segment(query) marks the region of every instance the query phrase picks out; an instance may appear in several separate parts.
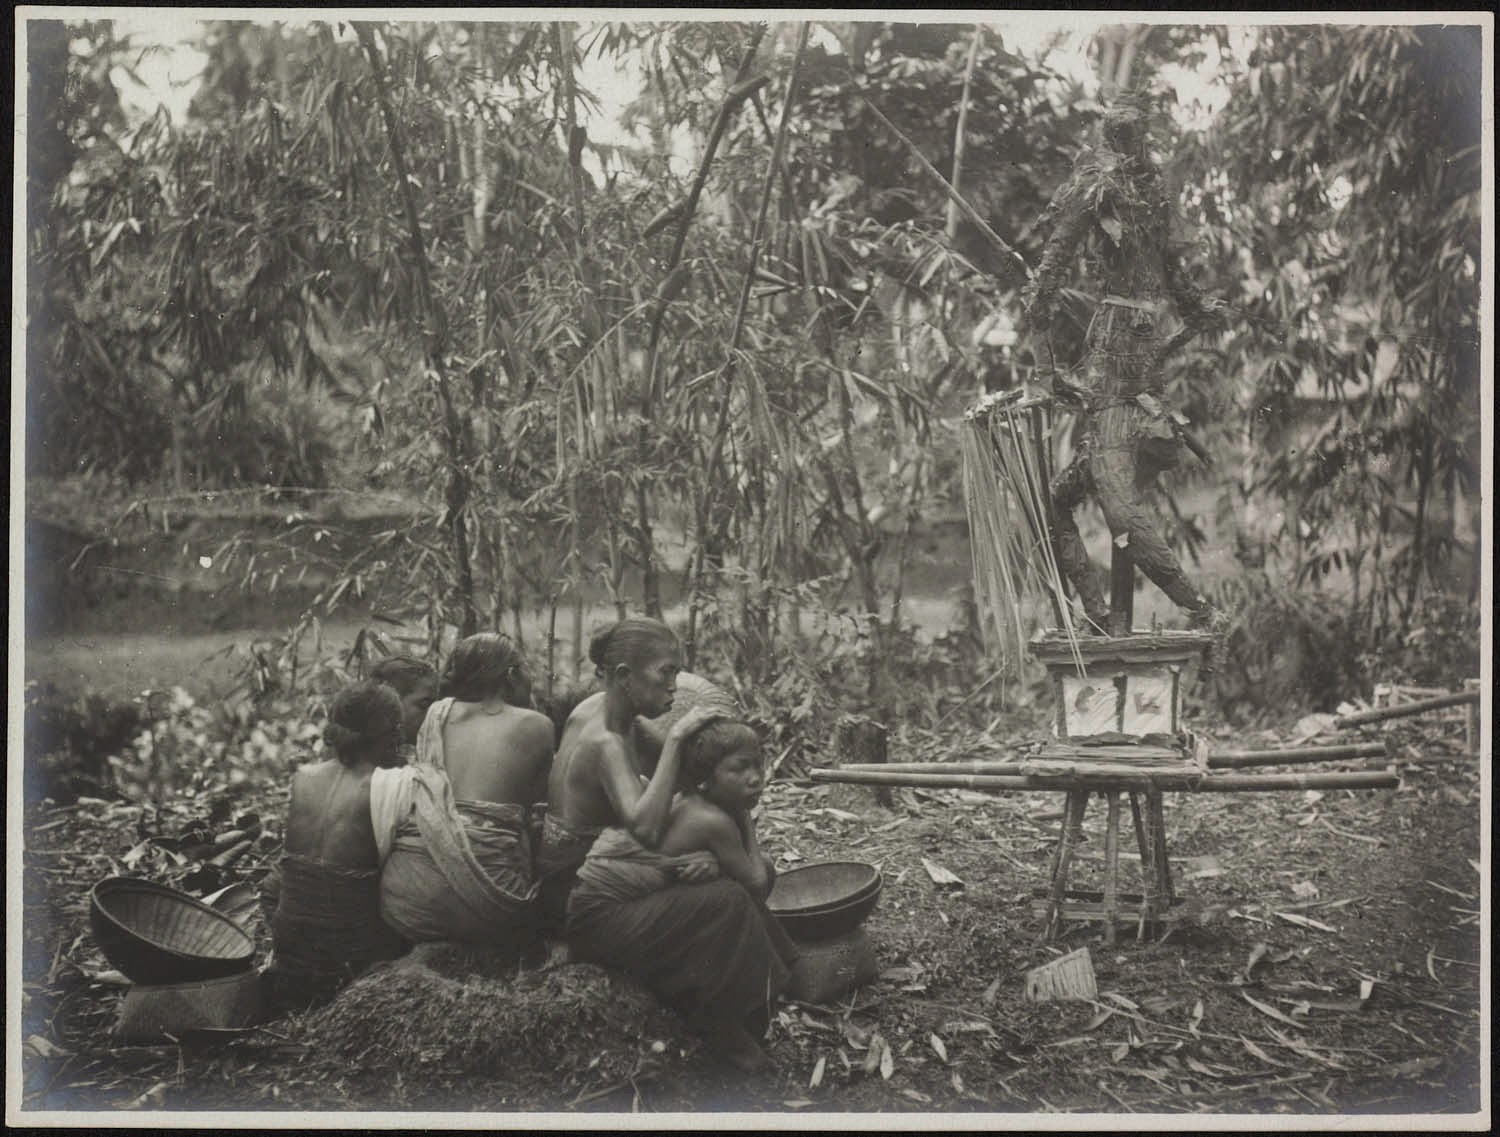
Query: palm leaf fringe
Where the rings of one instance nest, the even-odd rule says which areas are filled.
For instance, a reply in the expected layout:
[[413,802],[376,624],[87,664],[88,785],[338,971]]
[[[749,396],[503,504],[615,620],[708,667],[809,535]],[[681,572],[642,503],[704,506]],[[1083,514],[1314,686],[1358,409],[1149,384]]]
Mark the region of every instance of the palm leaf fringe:
[[1017,406],[1011,397],[983,399],[966,413],[960,429],[965,506],[970,528],[976,599],[982,619],[996,639],[1003,665],[1013,669],[1025,655],[1033,619],[1028,615],[1036,603],[1047,599],[1058,615],[1081,674],[1083,667],[1062,575],[1054,555],[1051,537],[1049,488],[1044,457],[1028,437],[1029,415],[1042,413],[1039,405]]

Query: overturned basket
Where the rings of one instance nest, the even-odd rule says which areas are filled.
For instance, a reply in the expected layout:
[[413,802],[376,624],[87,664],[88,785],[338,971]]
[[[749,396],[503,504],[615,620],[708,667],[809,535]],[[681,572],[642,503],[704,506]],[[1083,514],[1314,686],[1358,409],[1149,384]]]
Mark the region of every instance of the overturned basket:
[[187,893],[143,879],[112,877],[99,882],[91,892],[90,923],[95,940],[107,959],[126,977],[139,984],[185,983],[228,977],[247,971],[252,965],[255,949],[254,940],[237,922]]

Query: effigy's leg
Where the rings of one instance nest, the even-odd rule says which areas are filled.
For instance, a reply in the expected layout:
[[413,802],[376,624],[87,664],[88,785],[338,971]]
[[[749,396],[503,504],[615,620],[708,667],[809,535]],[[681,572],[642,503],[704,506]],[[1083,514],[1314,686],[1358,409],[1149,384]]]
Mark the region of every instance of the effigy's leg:
[[1076,457],[1053,481],[1051,488],[1053,503],[1053,542],[1054,554],[1061,573],[1076,589],[1088,619],[1103,629],[1107,621],[1108,611],[1099,579],[1089,558],[1074,517],[1074,511],[1092,491],[1092,480],[1087,453]]
[[1095,495],[1112,536],[1118,542],[1123,534],[1131,561],[1182,610],[1187,612],[1194,626],[1209,622],[1215,611],[1209,600],[1187,579],[1175,554],[1158,530],[1155,516],[1142,500],[1138,448],[1141,442],[1129,413],[1121,407],[1101,431],[1100,438],[1091,455],[1090,466]]

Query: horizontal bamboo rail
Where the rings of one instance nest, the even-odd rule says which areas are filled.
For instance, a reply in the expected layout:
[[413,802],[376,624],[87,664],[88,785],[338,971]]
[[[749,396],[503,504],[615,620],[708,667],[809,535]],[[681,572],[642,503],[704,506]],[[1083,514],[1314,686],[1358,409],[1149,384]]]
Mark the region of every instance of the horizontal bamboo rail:
[[1384,741],[1341,745],[1241,751],[1208,755],[1209,769],[1229,769],[1255,766],[1311,763],[1368,757],[1391,756]]
[[1479,704],[1481,695],[1477,690],[1442,696],[1420,701],[1335,717],[1334,726],[1338,729],[1369,724],[1465,704]]
[[[1384,742],[1367,742],[1331,746],[1240,751],[1209,755],[1208,762],[1209,769],[1229,769],[1286,764],[1301,764],[1369,757],[1388,756],[1389,750]],[[1027,765],[1017,758],[989,761],[896,763],[886,764],[841,764],[838,769],[844,771],[895,771],[911,773],[971,775],[1025,775],[1037,773],[1034,767]],[[1138,774],[1156,776],[1159,771],[1143,765]],[[1092,771],[1080,770],[1085,775],[1096,776]],[[1137,771],[1128,771],[1125,776],[1132,776]],[[1178,771],[1165,771],[1174,775]]]
[[1091,791],[1146,789],[1187,793],[1280,791],[1310,789],[1366,789],[1395,788],[1400,782],[1395,772],[1381,771],[1257,774],[1191,774],[1154,772],[1094,774],[999,775],[909,772],[901,769],[861,770],[819,768],[809,772],[814,782],[966,789],[985,791],[1012,790],[1080,790]]

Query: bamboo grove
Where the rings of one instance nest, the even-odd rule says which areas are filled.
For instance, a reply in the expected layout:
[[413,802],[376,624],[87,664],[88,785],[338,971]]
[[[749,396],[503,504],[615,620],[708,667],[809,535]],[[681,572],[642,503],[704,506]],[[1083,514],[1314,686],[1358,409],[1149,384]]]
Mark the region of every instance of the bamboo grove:
[[[205,24],[206,74],[186,121],[127,122],[109,74],[132,56],[107,23],[32,24],[28,52],[28,465],[38,475],[94,468],[161,493],[248,486],[408,493],[431,508],[339,566],[327,600],[353,587],[381,594],[391,615],[470,630],[519,624],[522,609],[574,610],[574,636],[590,589],[617,606],[680,618],[689,647],[725,635],[748,682],[768,676],[785,636],[842,619],[873,644],[899,625],[913,526],[937,505],[961,502],[955,433],[961,408],[986,386],[973,328],[995,310],[1016,308],[1019,265],[1041,245],[1033,223],[1092,127],[1098,105],[1007,45],[1002,26],[483,23]],[[1468,72],[1428,75],[1427,29],[1330,29],[1309,56],[1292,30],[1265,29],[1212,131],[1169,140],[1173,172],[1200,226],[1205,280],[1246,314],[1233,332],[1193,349],[1176,379],[1184,404],[1221,450],[1262,455],[1224,493],[1288,504],[1299,566],[1351,562],[1364,597],[1406,626],[1422,589],[1472,539],[1455,521],[1478,482],[1477,353],[1478,181],[1461,112]],[[1160,66],[1228,47],[1225,30],[1157,28],[1098,54],[1109,81],[1145,83]],[[652,141],[618,148],[589,137],[585,60],[632,68],[641,92],[624,116]],[[1352,390],[1301,457],[1266,434],[1290,425],[1299,367],[1317,371],[1326,393]],[[1341,113],[1385,116],[1393,142],[1344,137],[1312,107],[1332,83]],[[1431,116],[1448,114],[1431,145],[1432,183],[1395,184],[1404,152]],[[1342,175],[1351,199],[1330,229],[1329,184]],[[1378,219],[1390,258],[1373,253],[1354,230]],[[1407,261],[1434,257],[1443,270],[1427,284]],[[1305,94],[1290,117],[1274,113],[1282,90]],[[1059,331],[1058,352],[1075,352],[1082,327]],[[1351,45],[1360,67],[1323,73]],[[1381,195],[1397,194],[1405,211],[1379,213]],[[1268,175],[1251,156],[1276,153]]]

